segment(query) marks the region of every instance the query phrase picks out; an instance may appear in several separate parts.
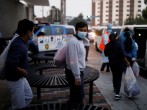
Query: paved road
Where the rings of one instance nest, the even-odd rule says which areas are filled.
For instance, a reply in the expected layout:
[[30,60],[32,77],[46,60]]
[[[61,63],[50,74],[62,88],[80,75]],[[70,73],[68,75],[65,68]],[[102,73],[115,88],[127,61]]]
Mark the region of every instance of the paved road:
[[[107,101],[111,106],[112,110],[147,110],[147,79],[145,79],[139,76],[138,78],[137,76],[137,81],[140,88],[141,94],[134,99],[128,99],[123,89],[124,85],[122,80],[122,85],[121,92],[122,100],[116,101],[114,99],[114,95],[112,85],[112,76],[111,72],[100,72],[100,76],[98,80],[95,81],[95,83],[98,88],[102,94],[106,99]],[[101,65],[101,55],[98,53],[93,49],[91,49],[89,55],[87,65],[92,66],[94,68],[99,70]]]

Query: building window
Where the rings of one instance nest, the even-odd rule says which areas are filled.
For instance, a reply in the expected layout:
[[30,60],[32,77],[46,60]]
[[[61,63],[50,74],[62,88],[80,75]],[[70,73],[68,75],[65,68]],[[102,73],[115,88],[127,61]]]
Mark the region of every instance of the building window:
[[108,21],[108,19],[105,20]]
[[116,1],[116,3],[119,3],[119,1]]
[[118,10],[115,11],[118,12]]
[[109,8],[107,5],[106,8]]
[[130,16],[128,13],[127,16]]
[[117,5],[116,7],[118,8],[120,6]]
[[106,4],[109,4],[109,2],[106,2]]
[[138,5],[138,7],[141,7],[141,5]]
[[118,14],[115,15],[118,16]]
[[141,10],[138,10],[138,12],[141,12]]
[[138,1],[138,3],[141,3],[141,1]]
[[130,5],[127,5],[127,7],[130,7]]

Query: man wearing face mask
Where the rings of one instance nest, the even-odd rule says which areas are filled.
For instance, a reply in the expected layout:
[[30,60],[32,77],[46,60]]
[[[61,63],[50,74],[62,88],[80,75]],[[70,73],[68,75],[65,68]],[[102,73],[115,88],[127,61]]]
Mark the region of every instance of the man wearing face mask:
[[110,23],[108,26],[107,24],[107,28],[108,29],[104,30],[101,41],[99,47],[101,49],[102,53],[102,65],[100,70],[103,71],[104,71],[104,70],[106,66],[106,72],[109,72],[110,71],[109,66],[109,62],[108,57],[105,56],[104,52],[105,46],[109,41],[109,35],[111,34],[112,30],[112,26]]
[[70,41],[69,41],[67,46],[66,61],[66,65],[67,65],[65,70],[66,78],[69,84],[70,88],[70,97],[67,103],[70,103],[83,104],[83,99],[85,94],[84,92],[84,88],[83,71],[85,67],[85,56],[86,54],[84,46],[83,41],[87,34],[88,28],[88,27],[87,23],[83,22],[78,22],[75,27],[76,33],[76,35],[72,37]]
[[9,91],[10,90],[12,102],[12,110],[22,110],[27,106],[29,105],[31,101],[33,96],[32,91],[28,82],[26,79],[26,78],[28,74],[27,70],[28,68],[28,41],[33,34],[34,28],[34,24],[33,22],[26,19],[23,19],[18,22],[17,30],[13,37],[15,38],[12,42],[9,48],[8,54],[6,59],[5,68],[6,78],[6,82],[8,86]]

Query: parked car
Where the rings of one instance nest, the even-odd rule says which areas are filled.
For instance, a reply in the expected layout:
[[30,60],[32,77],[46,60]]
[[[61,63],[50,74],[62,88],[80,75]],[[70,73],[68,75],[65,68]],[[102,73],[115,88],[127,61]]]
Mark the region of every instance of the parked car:
[[39,25],[35,27],[34,31],[34,35],[32,39],[30,40],[29,41],[29,50],[32,52],[40,52],[45,51],[56,50],[62,47],[67,41],[69,36],[73,35],[74,33],[75,35],[75,30],[74,26],[68,25],[61,25],[51,24],[49,25]]

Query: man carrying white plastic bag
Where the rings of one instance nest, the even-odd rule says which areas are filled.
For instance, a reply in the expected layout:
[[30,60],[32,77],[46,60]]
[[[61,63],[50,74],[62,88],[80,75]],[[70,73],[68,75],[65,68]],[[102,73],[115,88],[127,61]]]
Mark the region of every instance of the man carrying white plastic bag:
[[124,90],[128,97],[131,98],[136,96],[140,94],[140,89],[139,88],[135,77],[131,67],[129,65],[126,69],[126,72],[124,78]]

